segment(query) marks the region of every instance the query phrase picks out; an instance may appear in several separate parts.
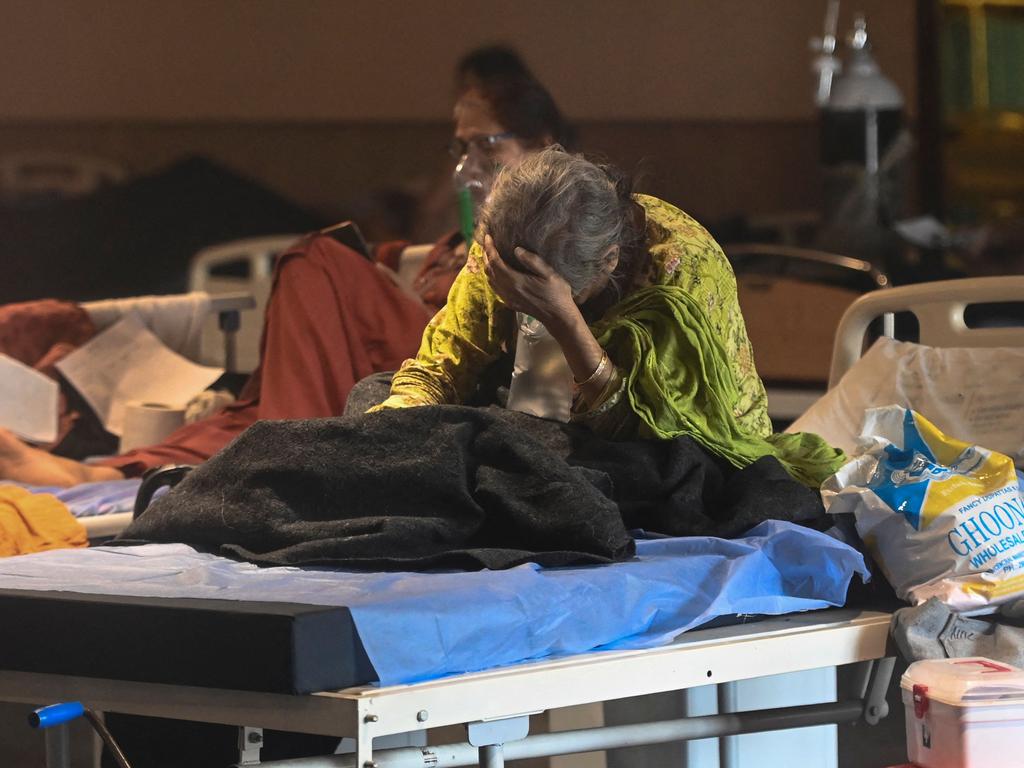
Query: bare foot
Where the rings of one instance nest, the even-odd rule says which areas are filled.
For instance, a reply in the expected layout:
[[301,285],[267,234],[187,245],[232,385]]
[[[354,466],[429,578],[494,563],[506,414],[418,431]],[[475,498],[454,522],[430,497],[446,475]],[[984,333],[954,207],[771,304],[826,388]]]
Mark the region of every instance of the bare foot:
[[0,479],[12,480],[35,485],[68,487],[86,482],[118,479],[124,477],[119,471],[108,467],[91,466],[60,457],[54,456],[45,451],[27,445],[6,429],[0,428]]

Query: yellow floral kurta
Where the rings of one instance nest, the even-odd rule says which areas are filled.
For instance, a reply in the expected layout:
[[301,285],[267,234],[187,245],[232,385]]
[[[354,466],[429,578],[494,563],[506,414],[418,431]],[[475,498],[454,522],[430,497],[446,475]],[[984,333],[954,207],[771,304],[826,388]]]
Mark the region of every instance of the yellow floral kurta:
[[[764,455],[777,455],[797,478],[814,485],[838,467],[842,457],[814,436],[772,436],[765,389],[757,373],[738,300],[734,274],[721,248],[701,225],[678,208],[650,196],[636,195],[646,214],[646,244],[652,260],[640,288],[610,309],[592,328],[618,369],[617,392],[608,392],[590,413],[579,416],[596,433],[615,438],[691,436],[740,467]],[[391,396],[377,409],[465,402],[474,391],[485,368],[503,354],[514,354],[515,312],[504,306],[491,287],[483,270],[483,251],[475,243],[445,305],[426,327],[417,357],[404,363],[393,379]]]

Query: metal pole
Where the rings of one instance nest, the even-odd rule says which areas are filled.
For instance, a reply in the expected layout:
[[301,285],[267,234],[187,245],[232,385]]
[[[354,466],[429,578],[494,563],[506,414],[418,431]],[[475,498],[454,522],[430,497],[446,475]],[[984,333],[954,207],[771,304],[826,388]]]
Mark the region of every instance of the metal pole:
[[483,746],[479,748],[479,765],[483,768],[504,768],[505,763],[502,745],[491,745],[487,746]]
[[237,332],[240,327],[240,310],[227,310],[220,312],[218,320],[219,327],[223,334],[224,340],[224,368],[227,373],[235,373],[237,366]]
[[[112,759],[119,768],[131,768],[122,750],[105,725],[102,714],[86,708],[83,716],[90,722],[96,735],[100,737],[100,741],[105,745]],[[102,746],[100,750],[102,754]]]
[[48,728],[45,732],[45,758],[47,768],[70,768],[70,750],[69,729],[67,724],[61,724]]
[[895,657],[887,657],[877,660],[873,669],[864,703],[863,717],[868,724],[875,725],[889,713],[889,706],[886,699],[886,695],[891,678],[895,663]]
[[[638,746],[717,737],[724,735],[780,730],[855,721],[863,715],[865,702],[857,700],[843,701],[738,713],[714,715],[669,721],[579,730],[529,736],[521,740],[506,743],[503,747],[503,758],[509,761]],[[481,754],[477,747],[465,743],[376,751],[372,760],[377,768],[451,768],[480,765]],[[357,768],[356,760],[352,754],[261,763],[265,768]]]
[[850,685],[849,693],[861,699],[865,699],[867,695],[868,686],[875,667],[875,660],[869,660],[853,665],[853,673]]
[[877,223],[878,217],[878,209],[881,198],[880,152],[879,139],[878,110],[872,107],[866,109],[865,122],[865,187],[867,200],[873,218],[872,223]]
[[[725,735],[718,738],[719,761],[719,768],[739,768],[738,742],[735,735]],[[720,715],[735,713],[738,707],[738,685],[733,681],[716,685],[718,705],[718,711]]]

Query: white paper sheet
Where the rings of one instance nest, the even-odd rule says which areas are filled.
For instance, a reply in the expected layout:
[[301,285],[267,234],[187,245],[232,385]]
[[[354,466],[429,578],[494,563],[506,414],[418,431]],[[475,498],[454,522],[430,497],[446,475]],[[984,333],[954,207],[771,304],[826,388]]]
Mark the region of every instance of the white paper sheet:
[[206,388],[222,375],[223,369],[198,365],[167,348],[144,324],[137,315],[131,313],[56,364],[59,370],[91,406],[107,430],[119,437],[122,433],[124,405],[131,401],[151,402],[183,407],[191,398]]
[[0,354],[0,426],[9,429],[24,440],[37,443],[51,443],[57,438],[59,392],[57,382],[33,369],[10,357]]

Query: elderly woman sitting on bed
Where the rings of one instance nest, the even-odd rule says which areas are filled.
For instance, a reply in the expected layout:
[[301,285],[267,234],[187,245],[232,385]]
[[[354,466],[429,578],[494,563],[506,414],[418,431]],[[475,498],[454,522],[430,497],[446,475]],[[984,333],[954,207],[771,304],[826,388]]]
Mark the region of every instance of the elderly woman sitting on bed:
[[[703,227],[676,207],[650,196],[632,194],[617,172],[555,148],[541,152],[501,174],[483,212],[477,239],[444,307],[427,326],[417,358],[407,361],[393,378],[390,397],[374,409],[468,402],[490,365],[513,348],[548,331],[565,357],[564,406],[543,397],[543,415],[527,395],[528,412],[585,424],[598,434],[616,439],[690,437],[736,466],[745,466],[762,456],[775,455],[794,478],[814,487],[841,465],[844,456],[814,435],[772,435],[764,388],[758,376],[737,299],[735,278],[723,252]],[[514,376],[509,406],[517,408]],[[525,375],[519,357],[516,375]]]

